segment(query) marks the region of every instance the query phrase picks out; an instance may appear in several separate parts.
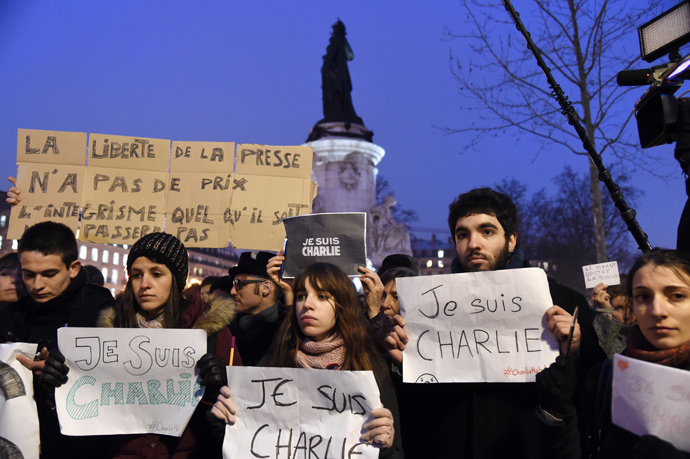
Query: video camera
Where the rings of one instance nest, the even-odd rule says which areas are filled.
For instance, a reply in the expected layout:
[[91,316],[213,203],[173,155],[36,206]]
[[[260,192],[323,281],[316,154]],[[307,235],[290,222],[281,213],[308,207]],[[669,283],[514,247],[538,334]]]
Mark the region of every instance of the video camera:
[[682,169],[686,172],[690,158],[690,99],[676,98],[673,94],[682,86],[684,79],[690,79],[690,55],[681,59],[680,47],[690,42],[690,0],[685,0],[638,28],[642,59],[650,63],[668,53],[670,62],[643,70],[620,71],[617,76],[617,83],[621,86],[651,85],[635,105],[635,111],[641,148],[646,148],[676,142],[675,156],[681,163]]

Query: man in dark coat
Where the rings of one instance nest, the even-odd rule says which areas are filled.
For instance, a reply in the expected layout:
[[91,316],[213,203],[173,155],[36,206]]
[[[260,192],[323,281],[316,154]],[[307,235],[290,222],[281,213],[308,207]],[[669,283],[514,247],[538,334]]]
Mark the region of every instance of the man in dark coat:
[[29,295],[18,301],[0,309],[0,341],[5,342],[22,342],[37,343],[39,351],[34,361],[23,356],[18,357],[22,364],[34,372],[34,390],[40,424],[41,458],[62,457],[66,454],[72,457],[92,457],[94,452],[89,443],[97,441],[95,437],[67,437],[60,434],[56,412],[54,408],[54,390],[47,389],[38,383],[49,354],[58,348],[57,329],[61,327],[94,327],[100,310],[105,307],[114,305],[114,300],[108,289],[87,283],[88,277],[78,258],[78,247],[72,230],[63,224],[52,222],[41,222],[27,229],[20,240],[18,248],[22,269],[22,276]]
[[[459,384],[404,384],[400,404],[405,453],[410,457],[456,458],[495,458],[509,456],[517,458],[540,458],[539,424],[536,416],[537,396],[535,383],[463,383]],[[523,268],[527,265],[518,246],[517,210],[510,197],[484,187],[461,195],[450,205],[449,227],[455,243],[457,256],[450,266],[454,273]],[[580,347],[579,364],[583,373],[593,364],[604,359],[605,355],[599,347],[588,314],[588,304],[585,297],[570,288],[550,282],[551,297],[556,307],[547,310],[547,321],[556,317],[559,321],[554,334],[560,342],[565,342],[575,307],[579,306],[580,339],[573,342],[573,350]],[[386,341],[397,357],[407,338],[404,329],[398,327]]]
[[240,255],[239,265],[229,269],[229,275],[234,278],[232,288],[230,292],[233,297],[237,314],[230,324],[230,329],[236,340],[236,345],[245,366],[258,366],[267,362],[269,350],[284,315],[283,306],[280,300],[282,293],[279,287],[268,278],[267,269],[268,262],[275,255],[269,252],[245,252]]

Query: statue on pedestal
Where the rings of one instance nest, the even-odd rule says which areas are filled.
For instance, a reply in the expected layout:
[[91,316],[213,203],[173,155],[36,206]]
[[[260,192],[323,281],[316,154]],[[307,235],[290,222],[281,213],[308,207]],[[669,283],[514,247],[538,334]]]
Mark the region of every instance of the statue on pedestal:
[[397,222],[392,215],[392,208],[398,203],[394,196],[390,195],[385,197],[383,203],[377,205],[371,208],[368,213],[368,231],[367,254],[369,258],[375,266],[379,265],[387,255],[398,253],[412,255],[411,242],[409,232],[407,226],[403,223]]

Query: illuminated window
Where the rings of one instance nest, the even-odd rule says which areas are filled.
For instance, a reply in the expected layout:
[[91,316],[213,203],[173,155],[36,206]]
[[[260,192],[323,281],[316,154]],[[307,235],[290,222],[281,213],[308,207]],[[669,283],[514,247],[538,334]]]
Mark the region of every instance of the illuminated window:
[[428,268],[430,268],[434,265],[433,264],[432,260],[428,260],[426,264],[427,269]]
[[444,264],[442,260],[438,260],[438,266],[439,268],[443,268],[444,266]]
[[439,258],[443,258],[444,256],[444,252],[443,250],[439,250],[437,254],[438,259]]
[[0,226],[3,227],[6,225],[6,221],[7,219],[6,215],[2,215],[1,217],[0,215]]
[[91,251],[91,260],[93,261],[97,261],[98,259],[98,249],[96,248],[92,248]]
[[109,258],[109,254],[108,250],[103,250],[102,255],[102,263],[108,263]]
[[129,254],[124,254],[123,256],[123,260],[122,265],[125,266],[127,265],[128,255]]
[[115,265],[118,265],[119,261],[119,254],[118,252],[114,252],[113,255],[112,263]]
[[14,239],[16,240],[13,240],[12,244],[12,248],[13,250],[17,250],[18,246],[18,240]]
[[80,253],[79,258],[85,260],[87,257],[87,247],[85,246],[81,246],[80,249]]
[[112,271],[111,282],[115,284],[117,284],[118,280],[118,271],[117,269],[113,269]]
[[0,247],[2,247],[3,239],[2,235],[1,237],[0,235]]
[[102,274],[105,282],[107,282],[108,276],[108,269],[106,268],[102,268],[101,271]]

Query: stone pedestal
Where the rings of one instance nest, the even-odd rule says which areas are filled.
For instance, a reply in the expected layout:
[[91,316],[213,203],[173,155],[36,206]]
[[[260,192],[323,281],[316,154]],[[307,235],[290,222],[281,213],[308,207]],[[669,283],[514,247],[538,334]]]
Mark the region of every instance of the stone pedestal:
[[[367,254],[373,265],[378,268],[386,256],[395,253],[401,253],[412,255],[409,233],[405,225],[397,222],[393,218],[391,212],[396,202],[392,196],[387,197],[382,204],[376,205],[376,185],[377,165],[385,154],[384,149],[368,141],[356,138],[325,137],[304,144],[312,147],[314,153],[313,170],[315,178],[319,186],[318,193],[313,205],[312,213],[331,212],[367,212]],[[331,133],[334,127],[329,125]]]
[[319,187],[317,197],[314,202],[313,213],[324,212],[368,212],[376,203],[376,166],[384,156],[385,152],[383,148],[365,140],[353,138],[336,138],[330,137],[308,142],[304,145],[312,147],[314,152],[313,171]]

